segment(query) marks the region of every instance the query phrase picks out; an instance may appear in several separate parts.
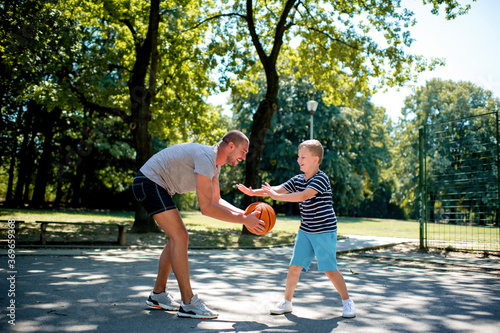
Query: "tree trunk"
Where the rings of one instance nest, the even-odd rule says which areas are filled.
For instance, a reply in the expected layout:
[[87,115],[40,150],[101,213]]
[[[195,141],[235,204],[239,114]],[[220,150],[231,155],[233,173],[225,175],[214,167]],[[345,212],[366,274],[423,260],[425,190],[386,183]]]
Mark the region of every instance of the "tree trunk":
[[[5,202],[7,206],[11,205],[13,201],[13,192],[14,174],[16,159],[15,154],[12,154],[10,158],[10,163],[8,173],[9,177],[6,196],[6,200]],[[12,142],[14,146],[12,151],[15,152],[17,146],[16,142]]]
[[34,190],[31,205],[35,207],[42,207],[45,203],[45,193],[49,178],[48,176],[51,162],[52,146],[52,141],[55,134],[54,130],[62,112],[61,108],[57,107],[52,111],[46,113],[46,121],[41,121],[46,125],[43,126],[44,136],[43,151],[39,161],[37,170]]
[[[130,126],[134,139],[137,156],[136,157],[136,169],[138,170],[153,154],[152,138],[148,130],[148,125],[151,118],[150,106],[155,94],[156,84],[156,78],[158,58],[157,43],[160,14],[160,9],[159,0],[152,0],[151,2],[148,31],[144,43],[140,45],[140,40],[135,39],[136,53],[136,61],[128,85],[132,104],[131,109],[132,113]],[[145,211],[142,205],[137,205],[132,232],[142,233],[153,232],[159,232],[159,228],[154,221]],[[146,90],[145,80],[149,69],[149,86]]]
[[[152,139],[148,131],[148,124],[151,117],[149,109],[144,104],[137,113],[138,120],[136,123],[134,131],[134,136],[137,154],[136,159],[136,169],[139,170],[153,154]],[[136,205],[135,220],[132,228],[132,232],[142,233],[155,232],[159,232],[159,229],[154,221],[146,212],[141,203]]]
[[18,160],[19,162],[17,176],[17,181],[14,194],[13,205],[16,206],[21,206],[23,203],[23,191],[25,187],[25,183],[27,178],[30,160],[32,161],[33,157],[29,155],[29,150],[30,142],[32,139],[32,130],[34,106],[34,102],[30,102],[27,107],[27,111],[22,114],[24,121],[24,126],[22,126],[23,135],[23,139],[18,155]]
[[433,223],[437,222],[436,218],[435,209],[435,205],[437,197],[437,195],[435,194],[429,194],[429,201],[430,205],[429,214],[429,221]]
[[28,146],[28,152],[27,156],[28,156],[32,157],[26,159],[27,164],[26,169],[26,177],[24,183],[23,204],[28,204],[30,200],[30,185],[32,184],[33,178],[32,176],[34,168],[34,161],[36,157],[35,147],[35,133],[33,133],[30,142]]
[[58,177],[57,182],[56,197],[54,201],[54,205],[55,207],[59,207],[61,205],[64,193],[63,188],[63,184],[61,180]]
[[[279,77],[275,69],[266,71],[267,87],[267,91],[265,99],[260,103],[258,108],[253,117],[252,127],[251,127],[249,152],[246,159],[245,180],[246,187],[259,188],[259,174],[261,158],[265,143],[265,136],[271,125],[271,120],[278,107],[277,98],[279,90]],[[257,200],[257,197],[244,196],[244,205],[245,207]],[[244,225],[241,232],[245,234],[251,234]]]
[[70,203],[71,207],[82,207],[82,186],[84,175],[84,168],[83,164],[85,163],[79,163],[75,168],[75,174],[71,176],[71,182],[72,196],[71,201]]
[[[264,147],[266,134],[270,126],[271,119],[277,107],[276,99],[272,100],[267,98],[261,102],[257,111],[254,115],[250,136],[250,145],[246,160],[245,181],[245,185],[254,188],[259,188],[259,172],[262,153]],[[247,205],[251,203],[253,197],[245,196],[245,204]]]

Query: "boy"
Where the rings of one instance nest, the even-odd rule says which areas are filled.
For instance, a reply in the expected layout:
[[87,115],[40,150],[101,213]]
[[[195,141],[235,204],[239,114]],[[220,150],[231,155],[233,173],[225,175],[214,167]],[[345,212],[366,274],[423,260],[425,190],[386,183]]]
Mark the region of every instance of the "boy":
[[269,196],[275,200],[300,203],[301,223],[296,239],[287,277],[284,299],[278,302],[275,307],[270,310],[271,314],[283,314],[292,311],[292,298],[302,270],[306,271],[316,255],[319,270],[324,271],[342,298],[343,306],[342,316],[346,318],[355,317],[355,304],[349,297],[344,278],[337,268],[336,255],[337,230],[336,217],[333,207],[331,186],[327,175],[318,169],[323,157],[323,148],[320,142],[316,140],[306,140],[298,146],[298,163],[303,174],[297,175],[281,185],[272,187],[266,183],[261,189],[255,190],[248,188],[241,184],[236,185],[238,189],[249,196]]

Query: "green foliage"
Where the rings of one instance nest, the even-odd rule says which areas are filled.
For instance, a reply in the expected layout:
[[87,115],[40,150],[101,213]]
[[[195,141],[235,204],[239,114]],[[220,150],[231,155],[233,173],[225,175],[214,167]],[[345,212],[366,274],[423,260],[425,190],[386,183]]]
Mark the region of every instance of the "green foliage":
[[[397,176],[398,182],[396,194],[394,198],[398,205],[404,208],[406,213],[413,218],[417,217],[419,212],[418,200],[418,174],[419,170],[418,151],[418,129],[425,125],[436,124],[498,111],[500,107],[500,102],[498,98],[494,98],[492,92],[483,89],[469,82],[457,82],[434,79],[429,81],[423,86],[418,88],[415,93],[406,99],[401,118],[396,127],[395,136],[396,142],[394,153],[394,172]],[[457,152],[465,148],[474,146],[474,142],[480,142],[486,128],[468,131],[466,138],[462,128],[456,127],[453,133],[463,137],[462,147],[454,147]],[[449,151],[438,153],[430,152],[432,159],[427,163],[432,163],[436,170],[450,163],[450,159],[453,155]],[[462,122],[458,122],[457,126],[466,125]]]
[[[415,22],[412,12],[400,7],[402,2],[393,0],[355,1],[222,1],[218,2],[179,0],[173,2],[161,1],[158,40],[158,69],[144,73],[144,87],[153,89],[155,95],[148,110],[149,129],[156,150],[185,140],[213,145],[230,126],[229,120],[221,115],[221,109],[207,105],[206,98],[211,94],[233,88],[239,128],[251,128],[253,114],[267,93],[271,81],[262,79],[261,64],[266,62],[277,68],[281,79],[280,105],[267,138],[269,149],[263,157],[262,178],[273,182],[294,175],[296,145],[308,136],[308,114],[304,111],[306,99],[316,98],[322,102],[315,118],[315,132],[328,152],[323,166],[329,172],[341,210],[350,213],[364,200],[376,198],[381,179],[391,179],[384,171],[391,163],[387,153],[392,144],[385,115],[366,100],[373,89],[396,85],[415,79],[415,75],[442,63],[440,59],[427,59],[407,53],[412,41],[410,31]],[[0,12],[3,28],[0,32],[1,70],[0,76],[1,126],[0,162],[6,197],[22,205],[43,190],[43,198],[60,203],[109,205],[108,197],[116,197],[116,204],[134,201],[123,190],[128,187],[136,170],[133,161],[137,153],[127,121],[132,106],[145,97],[129,85],[142,46],[147,37],[152,2],[139,0],[92,0],[35,1],[7,1]],[[415,200],[411,190],[415,164],[408,160],[412,149],[402,147],[395,151],[400,174],[409,175],[410,183],[397,185],[408,191],[398,197],[398,202],[412,210]],[[444,7],[448,20],[465,13],[470,6],[461,6],[457,0],[425,0],[436,14]],[[243,169],[223,169],[223,176],[228,178],[222,189],[224,196],[234,196],[234,183],[243,180]],[[402,128],[398,143],[411,142],[411,109],[407,109],[408,129]],[[389,181],[383,186],[384,190],[392,186]],[[190,206],[194,198],[187,198]]]
[[[271,2],[246,0],[241,2],[223,1],[218,10],[207,11],[205,16],[196,27],[211,23],[213,32],[210,48],[216,55],[223,73],[221,80],[223,85],[242,92],[241,81],[249,92],[266,91],[253,114],[253,122],[250,133],[250,151],[245,174],[245,185],[257,187],[258,179],[257,170],[261,168],[260,164],[266,133],[269,129],[272,117],[279,106],[280,76],[287,74],[293,68],[296,79],[304,79],[312,83],[314,89],[322,92],[322,100],[325,105],[340,105],[364,109],[363,103],[358,104],[360,95],[367,99],[375,90],[388,86],[400,86],[409,81],[415,81],[418,74],[443,63],[442,59],[426,59],[419,55],[409,54],[409,48],[413,40],[410,33],[411,27],[416,23],[412,12],[401,7],[401,2],[392,0],[356,1],[338,1],[334,0],[317,2],[292,0]],[[444,6],[446,17],[450,19],[466,13],[469,6],[462,7],[456,0],[430,0],[423,3],[433,3],[435,13]],[[353,176],[349,179],[344,175],[341,183],[350,186],[337,191],[347,202],[347,193],[362,193],[362,171],[352,172],[347,167],[342,169]],[[265,74],[266,80],[258,90],[254,81],[261,69]],[[337,165],[350,166],[341,154]],[[355,199],[353,205],[359,204]]]
[[[306,108],[306,101],[313,98],[321,102],[313,118],[314,138],[320,141],[324,148],[324,158],[320,168],[330,177],[336,211],[341,215],[355,214],[366,197],[372,196],[382,178],[382,170],[390,167],[390,156],[387,144],[390,140],[389,135],[389,121],[383,109],[376,108],[366,100],[357,101],[359,108],[328,106],[322,102],[323,93],[314,91],[311,84],[306,81],[296,81],[293,76],[282,77],[282,85],[279,96],[280,108],[273,117],[271,128],[267,135],[261,163],[260,174],[261,183],[268,182],[273,185],[281,184],[300,172],[296,162],[298,145],[303,141],[309,139],[310,131],[310,115]],[[235,120],[239,128],[246,129],[250,126],[252,112],[264,93],[248,93],[246,97],[237,93],[242,89],[236,89],[231,100],[234,106]],[[286,211],[287,204],[277,203],[278,211]],[[262,82],[262,75],[256,82]]]
[[392,202],[392,197],[396,187],[394,177],[389,177],[384,179],[374,188],[370,188],[370,193],[366,195],[364,201],[356,211],[356,216],[377,218],[404,219],[404,211],[399,206]]
[[[280,72],[286,71],[287,57],[292,60],[291,66],[296,68],[296,77],[308,77],[315,89],[326,92],[322,100],[328,105],[351,105],[357,94],[362,93],[366,98],[373,90],[389,86],[400,86],[409,81],[416,81],[417,74],[445,63],[442,59],[426,59],[422,56],[408,53],[412,42],[411,29],[416,23],[413,12],[401,6],[401,2],[391,0],[357,1],[345,1],[329,0],[316,2],[310,1],[223,1],[215,8],[206,12],[198,27],[211,23],[212,35],[210,51],[215,54],[223,73],[219,80],[228,87],[234,79],[250,81],[255,74],[252,70],[260,62],[267,68],[265,62],[277,59],[276,65]],[[438,14],[440,8],[445,8],[447,20],[466,13],[471,5],[462,6],[457,0],[425,0],[423,4],[432,4],[434,14]]]
[[[66,202],[74,205],[121,205],[129,208],[134,198],[127,192],[136,170],[133,161],[136,155],[129,127],[119,117],[126,118],[129,108],[143,96],[128,85],[140,45],[145,39],[148,28],[150,3],[136,0],[124,1],[107,0],[91,1],[66,0],[55,2],[24,1],[7,5],[2,13],[6,27],[1,36],[0,45],[2,49],[2,73],[0,80],[2,87],[2,160],[2,170],[9,180],[5,186],[6,197],[20,203],[28,203],[34,191],[43,190],[42,200],[55,200],[55,205]],[[191,1],[162,2],[158,44],[160,62],[155,77],[145,74],[149,84],[156,86],[156,98],[150,108],[151,120],[150,133],[158,139],[165,141],[158,149],[182,141],[193,141],[213,145],[228,127],[228,119],[221,116],[221,110],[205,103],[206,97],[214,91],[215,85],[209,77],[213,63],[204,46],[205,37],[203,30],[192,31],[186,30],[203,9],[199,2]],[[46,182],[39,186],[36,180],[42,176]],[[115,204],[102,198],[115,198]]]

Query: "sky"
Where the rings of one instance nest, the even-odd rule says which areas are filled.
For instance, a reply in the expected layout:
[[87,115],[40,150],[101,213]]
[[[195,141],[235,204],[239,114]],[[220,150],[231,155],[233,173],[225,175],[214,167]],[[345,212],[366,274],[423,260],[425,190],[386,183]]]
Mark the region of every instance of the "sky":
[[[446,66],[439,66],[435,70],[421,73],[416,84],[412,83],[398,89],[392,88],[385,92],[380,92],[373,95],[371,100],[375,105],[384,107],[392,120],[396,122],[401,113],[401,109],[407,96],[411,95],[414,88],[425,85],[425,81],[435,78],[457,81],[470,81],[483,88],[492,91],[496,97],[500,98],[500,0],[478,0],[474,2],[470,0],[459,0],[460,3],[471,3],[471,8],[467,14],[450,21],[445,19],[444,11],[438,16],[431,14],[432,7],[428,5],[422,5],[422,0],[403,0],[401,5],[410,9],[414,12],[417,23],[411,30],[411,35],[414,40],[407,53],[423,55],[428,58],[445,58]],[[225,103],[228,93],[209,98],[209,102],[223,105],[226,112],[230,112],[230,107]]]
[[[492,91],[496,97],[500,98],[500,0],[478,0],[474,2],[469,1],[471,8],[467,14],[450,21],[446,20],[444,14],[436,16],[430,13],[431,6],[423,6],[421,0],[406,0],[401,3],[414,12],[417,22],[411,31],[415,40],[408,52],[414,54],[421,54],[428,58],[445,58],[447,65],[438,67],[433,71],[421,73],[416,86],[423,86],[427,80],[434,78],[457,81],[470,81],[483,88]],[[372,98],[373,104],[385,107],[388,114],[395,122],[400,117],[405,97],[412,94],[412,87],[409,85],[398,90],[392,89],[385,93],[377,93]]]

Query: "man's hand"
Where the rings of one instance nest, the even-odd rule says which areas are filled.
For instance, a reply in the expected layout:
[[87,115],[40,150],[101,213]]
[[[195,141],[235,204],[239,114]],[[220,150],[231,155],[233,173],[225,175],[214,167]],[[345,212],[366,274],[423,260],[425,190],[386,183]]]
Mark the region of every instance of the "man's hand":
[[256,210],[247,215],[244,215],[247,217],[247,221],[243,224],[245,225],[247,229],[252,230],[254,233],[259,234],[264,231],[265,227],[265,222],[261,220],[256,217],[261,212],[257,210]]

